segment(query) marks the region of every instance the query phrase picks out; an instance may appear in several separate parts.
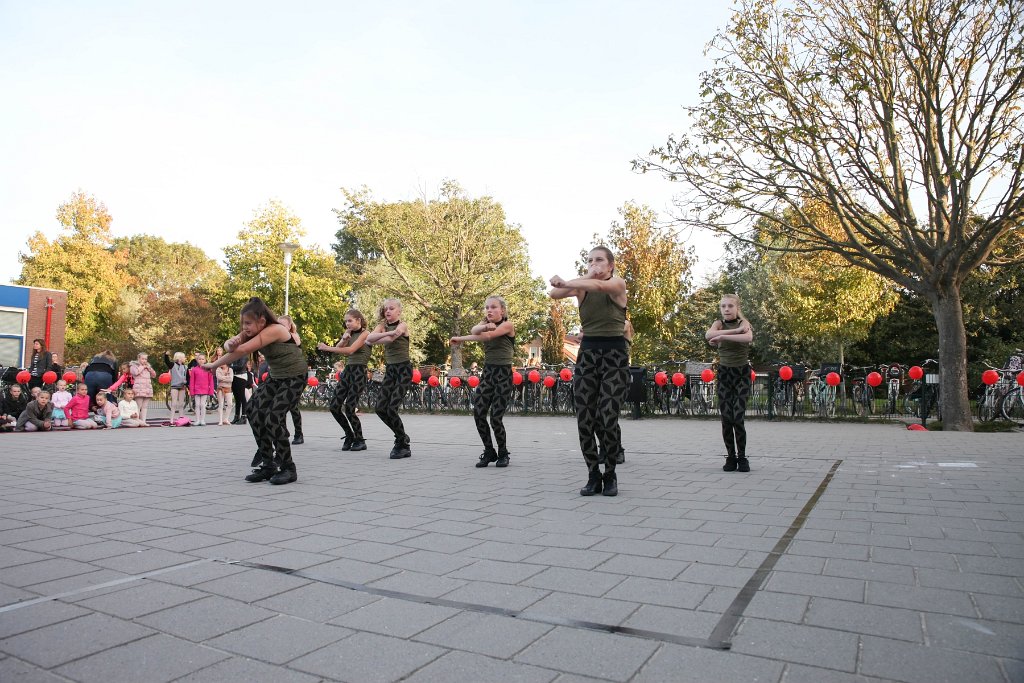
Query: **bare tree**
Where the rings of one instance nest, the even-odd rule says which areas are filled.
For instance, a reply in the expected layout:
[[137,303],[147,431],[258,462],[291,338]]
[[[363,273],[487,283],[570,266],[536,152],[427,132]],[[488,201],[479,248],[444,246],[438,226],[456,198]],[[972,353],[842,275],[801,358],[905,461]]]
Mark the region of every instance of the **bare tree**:
[[[659,172],[687,187],[678,200],[683,222],[788,251],[831,251],[924,297],[930,303],[939,332],[945,429],[972,429],[967,388],[965,334],[960,289],[967,275],[983,265],[996,266],[1022,259],[1020,251],[1003,258],[994,255],[1020,227],[1023,205],[1024,133],[1021,94],[1024,81],[1023,3],[1019,0],[848,0],[844,2],[741,0],[729,24],[710,44],[716,65],[702,76],[701,103],[688,109],[693,128],[634,164],[638,170]],[[822,201],[839,218],[839,235],[819,229],[805,207]]]

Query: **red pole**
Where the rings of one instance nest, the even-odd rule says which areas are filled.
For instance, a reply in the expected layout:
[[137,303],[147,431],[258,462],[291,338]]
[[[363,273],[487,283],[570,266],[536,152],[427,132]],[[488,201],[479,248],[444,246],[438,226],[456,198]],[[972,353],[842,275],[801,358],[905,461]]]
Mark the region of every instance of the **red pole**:
[[46,307],[47,309],[45,331],[44,335],[45,339],[44,343],[47,350],[50,348],[51,332],[52,313],[54,306],[52,297],[47,297]]

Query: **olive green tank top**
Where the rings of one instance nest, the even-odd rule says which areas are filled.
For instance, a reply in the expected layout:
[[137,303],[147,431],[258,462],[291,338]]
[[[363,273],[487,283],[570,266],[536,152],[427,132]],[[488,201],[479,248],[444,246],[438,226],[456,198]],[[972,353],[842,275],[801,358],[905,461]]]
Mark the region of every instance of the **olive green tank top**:
[[[408,335],[403,335],[391,342],[385,345],[385,364],[392,364],[406,362],[410,362],[410,340]],[[401,322],[397,321],[393,324],[385,325],[385,330],[390,332],[395,330]]]
[[592,291],[586,292],[579,306],[579,313],[584,337],[623,337],[626,314],[626,309],[615,302],[608,293]]
[[485,354],[484,359],[484,364],[497,365],[512,365],[513,361],[515,346],[514,335],[504,335],[487,341],[482,342]]
[[[351,365],[367,365],[371,356],[372,349],[371,346],[364,343],[362,347],[347,357],[346,362],[346,366]],[[362,333],[362,330],[352,334],[344,348],[351,347]]]
[[[726,367],[742,367],[748,364],[749,357],[749,351],[750,343],[745,343],[730,341],[726,341],[727,337],[723,337],[719,345],[719,364]],[[722,328],[730,330],[739,328],[744,323],[742,319],[738,318],[734,321],[730,322],[722,321]]]
[[274,378],[288,378],[306,374],[308,369],[304,354],[301,348],[290,339],[282,342],[274,342],[262,348],[261,351],[264,355],[269,368],[270,376]]

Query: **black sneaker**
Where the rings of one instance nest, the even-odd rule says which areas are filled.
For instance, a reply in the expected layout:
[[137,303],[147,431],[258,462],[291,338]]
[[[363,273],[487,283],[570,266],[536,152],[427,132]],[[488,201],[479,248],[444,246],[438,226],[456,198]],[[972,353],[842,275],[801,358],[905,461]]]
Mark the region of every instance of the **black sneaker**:
[[588,480],[587,484],[580,490],[580,496],[592,496],[602,492],[602,488],[603,482],[601,473],[599,469],[596,467],[589,472]]
[[499,454],[495,466],[501,468],[507,467],[509,464],[509,452],[503,452]]
[[410,446],[407,444],[400,447],[398,453],[398,458],[407,458],[412,456]]
[[614,470],[610,472],[605,472],[602,478],[603,488],[602,495],[611,497],[617,495],[617,477]]
[[345,436],[343,440],[343,444],[341,450],[344,451],[348,451],[352,450],[353,441],[353,437],[349,437]]
[[496,462],[498,458],[497,454],[493,451],[485,450],[479,457],[478,461],[474,466],[478,468],[485,468],[492,462]]
[[366,441],[361,439],[359,440],[353,440],[350,450],[353,451],[363,451],[367,450]]
[[737,468],[739,472],[745,473],[750,472],[750,467],[748,459],[744,456],[740,456],[737,460]]
[[297,474],[295,470],[281,470],[270,478],[270,483],[276,485],[281,485],[297,481]]
[[400,444],[395,443],[393,447],[390,452],[389,457],[391,459],[400,459],[402,456],[398,454],[401,448]]
[[304,439],[302,435],[301,434],[297,434],[293,439],[291,443],[294,445],[299,445],[304,443]]
[[726,457],[726,461],[722,469],[726,472],[731,472],[736,471],[737,467],[737,458],[731,455]]
[[252,473],[246,476],[245,481],[253,483],[271,480],[276,474],[276,469],[261,467],[253,470]]

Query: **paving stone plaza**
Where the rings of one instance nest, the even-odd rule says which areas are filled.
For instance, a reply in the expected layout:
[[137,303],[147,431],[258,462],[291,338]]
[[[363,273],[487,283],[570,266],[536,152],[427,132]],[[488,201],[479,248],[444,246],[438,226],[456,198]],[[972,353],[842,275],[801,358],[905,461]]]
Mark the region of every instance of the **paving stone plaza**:
[[507,417],[512,463],[506,470],[473,468],[481,449],[470,416],[406,415],[414,457],[389,461],[387,431],[373,415],[363,418],[370,450],[342,453],[339,430],[326,412],[304,413],[306,443],[294,448],[299,480],[284,487],[244,482],[254,445],[248,427],[157,428],[86,433],[14,434],[0,436],[0,452],[10,464],[0,496],[0,681],[120,682],[505,681],[720,681],[814,683],[825,681],[1024,682],[1024,441],[1021,434],[951,434],[908,431],[900,424],[748,423],[752,473],[724,473],[718,422],[657,419],[622,422],[627,461],[619,467],[619,497],[579,497],[586,476],[572,417]]

